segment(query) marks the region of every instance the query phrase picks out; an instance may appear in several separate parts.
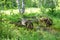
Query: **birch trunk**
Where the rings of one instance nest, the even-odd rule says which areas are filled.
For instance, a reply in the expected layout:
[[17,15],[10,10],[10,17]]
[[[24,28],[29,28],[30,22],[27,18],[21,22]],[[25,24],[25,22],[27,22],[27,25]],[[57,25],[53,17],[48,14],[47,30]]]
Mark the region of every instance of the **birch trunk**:
[[21,13],[20,6],[20,0],[16,0],[18,6],[19,12],[20,13]]
[[24,0],[22,0],[22,9],[21,13],[23,14],[25,11],[25,4]]

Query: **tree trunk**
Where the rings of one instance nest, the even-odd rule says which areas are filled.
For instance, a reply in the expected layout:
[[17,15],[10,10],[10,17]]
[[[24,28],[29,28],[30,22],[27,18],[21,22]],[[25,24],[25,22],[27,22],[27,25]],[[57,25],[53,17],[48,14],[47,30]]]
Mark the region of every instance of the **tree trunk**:
[[20,3],[21,0],[16,0],[18,6],[19,12],[20,14],[21,12],[22,18],[21,22],[23,26],[24,24],[25,26],[24,22],[25,24],[25,19],[23,18],[23,14],[25,11],[25,7],[24,0],[22,0],[22,10],[20,10],[20,6],[21,8]]
[[16,0],[18,6],[19,12],[20,13],[21,13],[20,6],[20,0]]
[[22,9],[21,13],[23,14],[25,11],[25,4],[24,0],[22,0]]

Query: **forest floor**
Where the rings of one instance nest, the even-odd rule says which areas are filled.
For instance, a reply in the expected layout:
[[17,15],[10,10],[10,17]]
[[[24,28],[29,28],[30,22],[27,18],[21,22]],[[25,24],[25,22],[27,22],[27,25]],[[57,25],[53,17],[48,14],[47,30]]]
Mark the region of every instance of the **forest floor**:
[[[4,10],[4,11],[3,10],[1,12],[2,13],[2,19],[6,21],[2,22],[2,25],[0,24],[0,40],[60,40],[60,18],[54,16],[49,15],[52,18],[54,25],[48,28],[46,27],[46,29],[42,28],[40,30],[28,30],[25,27],[18,27],[18,26],[15,26],[15,24],[10,24],[10,22],[13,22],[13,21],[16,22],[18,20],[18,18],[20,18],[21,16],[18,14],[18,9],[14,9],[13,10],[11,9],[11,10]],[[26,10],[25,13],[28,13],[29,14],[28,16],[30,15],[30,16],[33,16],[33,15],[31,15],[29,13],[33,14],[32,13],[38,14],[40,12],[40,9],[39,8],[30,8],[28,9],[28,8]],[[12,15],[9,14],[12,13]],[[8,14],[8,15],[5,15],[5,14]],[[47,16],[47,13],[46,16]],[[13,13],[15,13],[13,14]],[[60,12],[60,11],[59,12]],[[5,14],[4,13],[5,13]],[[59,13],[58,14],[59,14]],[[27,15],[27,14],[26,14]]]

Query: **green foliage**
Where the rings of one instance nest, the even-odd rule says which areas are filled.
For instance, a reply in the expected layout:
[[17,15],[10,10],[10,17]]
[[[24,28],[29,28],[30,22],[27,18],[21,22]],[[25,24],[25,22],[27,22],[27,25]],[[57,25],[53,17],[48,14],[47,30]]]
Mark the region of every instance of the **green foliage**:
[[[0,10],[3,9],[1,10],[6,9],[4,10],[8,9],[12,9],[13,7],[13,9],[17,8],[17,5],[16,0],[12,1],[14,0],[0,0]],[[37,7],[37,3],[32,1],[33,0],[24,0],[25,6],[26,7]],[[22,8],[22,0],[20,0],[20,8]]]
[[43,1],[40,1],[43,7],[46,8],[55,8],[57,6],[58,0],[48,0],[50,1],[46,0],[41,0]]
[[[23,28],[15,26],[14,24],[10,24],[10,21],[13,21],[16,22],[18,20],[18,18],[21,18],[21,16],[18,14],[7,15],[2,13],[2,18],[3,20],[6,20],[2,22],[2,26],[0,25],[0,40],[60,40],[60,33],[58,32],[51,33],[52,31],[50,32],[50,31],[43,31],[43,30],[39,30],[39,31],[38,30],[37,31],[34,31],[34,30],[27,30],[25,27],[22,27]],[[26,14],[23,14],[28,17],[28,16],[36,16],[37,14],[28,14],[26,15]],[[57,20],[54,18],[54,23],[55,23],[55,26],[59,25],[59,23],[57,24]],[[60,20],[60,19],[59,19]],[[6,21],[7,20],[7,21]],[[60,22],[60,21],[59,21]],[[59,27],[58,28],[59,28]],[[56,33],[56,34],[55,33]]]
[[55,10],[53,13],[50,11],[49,10],[47,14],[57,18],[60,18],[60,10]]
[[7,9],[16,8],[17,7],[16,0],[12,1],[14,0],[0,0],[0,7],[1,5],[0,9]]
[[55,12],[54,14],[55,9],[58,5],[58,0],[48,0],[50,1],[46,0],[40,0],[41,9],[42,13],[46,13],[46,9],[49,9],[51,15],[52,13],[55,17]]
[[[44,13],[39,13],[38,15],[38,13],[24,14],[23,16],[19,14],[16,14],[12,12],[11,13],[10,15],[6,15],[5,13],[0,13],[0,40],[60,40],[60,10],[56,10],[52,13],[51,11],[47,12],[46,11],[44,15]],[[33,30],[27,30],[27,28],[25,27],[19,27],[14,25],[16,24],[12,24],[9,22],[16,22],[20,20],[21,20],[22,17],[29,19],[29,17],[32,19],[31,17],[38,17],[39,18],[41,16],[49,17],[53,19],[53,26],[52,24],[51,28],[55,28],[56,29],[52,31],[48,30],[50,31],[46,30],[47,31],[43,30],[35,30],[37,31]],[[17,7],[16,0],[0,0],[0,9],[7,9],[16,8]],[[37,7],[37,2],[38,1],[34,2],[35,0],[34,1],[30,0],[25,0],[25,5],[26,3],[25,7]],[[46,3],[42,5],[46,8],[54,8],[58,5],[55,5],[54,2],[52,6],[52,3],[49,7],[49,1],[51,0],[47,1],[46,2]],[[20,0],[20,3],[21,3],[22,0]],[[44,8],[43,10],[45,11]],[[54,31],[57,30],[59,31]],[[22,4],[20,4],[20,5],[21,5]],[[1,21],[1,19],[2,19],[2,20]]]

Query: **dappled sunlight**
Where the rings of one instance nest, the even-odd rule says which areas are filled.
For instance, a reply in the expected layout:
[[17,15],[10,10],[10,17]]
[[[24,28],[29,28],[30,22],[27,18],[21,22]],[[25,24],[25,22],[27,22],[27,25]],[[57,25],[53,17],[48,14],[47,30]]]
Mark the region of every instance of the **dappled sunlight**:
[[[40,9],[38,8],[26,8],[25,11],[25,13],[39,13]],[[15,14],[19,13],[19,10],[17,9],[14,9],[10,10],[1,10],[1,13],[5,12],[3,13],[10,15],[10,13],[14,13]]]

